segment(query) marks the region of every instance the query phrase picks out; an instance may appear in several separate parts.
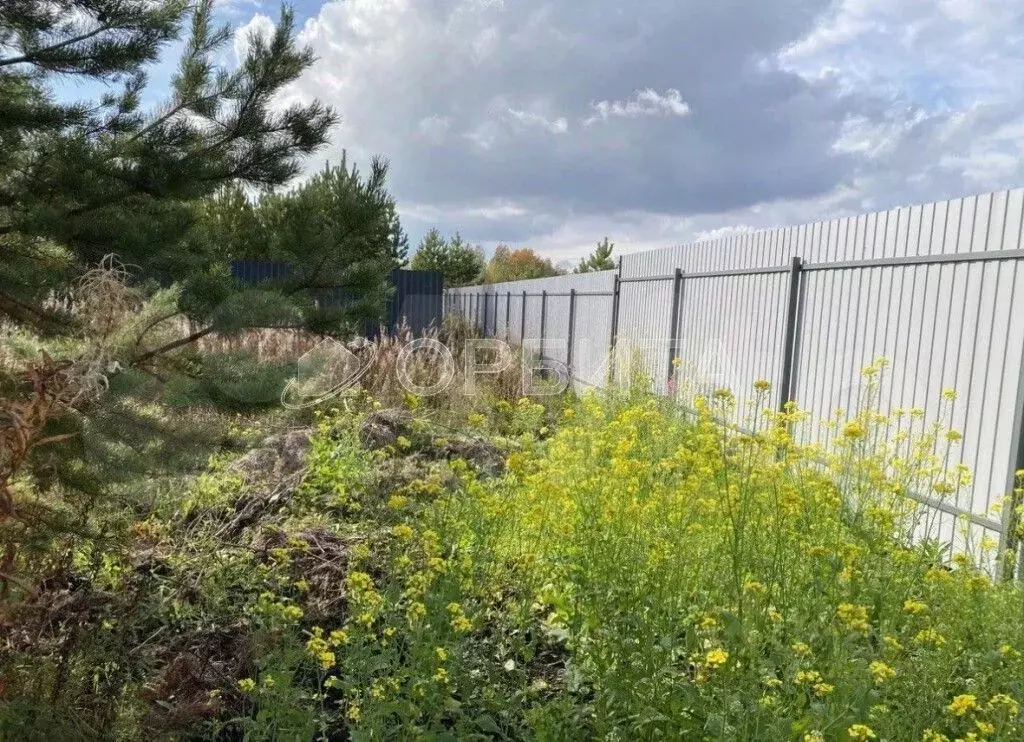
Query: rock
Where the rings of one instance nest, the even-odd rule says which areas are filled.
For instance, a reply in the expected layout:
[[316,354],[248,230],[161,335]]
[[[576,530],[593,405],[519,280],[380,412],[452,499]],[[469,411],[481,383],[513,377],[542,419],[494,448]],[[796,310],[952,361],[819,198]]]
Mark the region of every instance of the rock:
[[499,477],[504,472],[506,461],[503,451],[486,440],[473,438],[462,438],[449,441],[443,448],[444,455],[448,458],[461,458],[473,464],[484,477]]
[[413,419],[409,412],[401,409],[390,409],[373,412],[366,417],[359,431],[359,439],[364,447],[371,450],[381,449],[396,443],[398,437],[409,435],[411,431]]
[[276,435],[266,438],[260,447],[251,450],[232,463],[228,470],[240,474],[245,482],[249,484],[262,480],[278,479],[294,473],[303,467],[310,445],[310,434],[308,430],[294,430],[282,435]]
[[308,430],[295,430],[289,432],[282,437],[277,448],[278,454],[278,460],[275,469],[276,473],[283,475],[290,474],[302,468],[311,445],[310,434]]
[[278,456],[277,450],[270,447],[259,447],[251,450],[230,464],[228,468],[230,472],[239,474],[246,483],[251,483],[265,479],[274,471]]

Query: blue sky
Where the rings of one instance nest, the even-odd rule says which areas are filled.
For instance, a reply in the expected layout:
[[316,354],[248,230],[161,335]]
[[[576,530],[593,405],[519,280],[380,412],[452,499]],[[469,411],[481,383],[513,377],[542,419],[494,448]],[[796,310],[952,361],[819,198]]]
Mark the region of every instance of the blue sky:
[[[536,248],[558,261],[578,259],[606,234],[624,251],[676,244],[710,234],[810,220],[1024,184],[1024,75],[1020,74],[1024,41],[1024,4],[1017,0],[669,0],[550,2],[541,0],[302,0],[294,6],[303,37],[320,59],[284,99],[320,98],[335,106],[342,118],[329,147],[309,163],[310,171],[346,151],[360,163],[379,153],[392,161],[392,187],[413,240],[432,225],[490,247],[499,241]],[[218,14],[240,27],[237,44],[250,30],[269,31],[279,6],[260,0],[222,0]],[[174,49],[152,76],[154,97],[167,80]]]

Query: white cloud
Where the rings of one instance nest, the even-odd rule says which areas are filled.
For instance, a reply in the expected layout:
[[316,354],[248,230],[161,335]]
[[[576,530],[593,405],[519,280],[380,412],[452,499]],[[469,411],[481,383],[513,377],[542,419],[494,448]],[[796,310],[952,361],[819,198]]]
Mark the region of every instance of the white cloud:
[[[392,184],[412,236],[432,225],[487,245],[502,241],[548,250],[557,259],[578,259],[606,234],[622,251],[674,244],[718,231],[787,224],[1024,183],[1024,77],[1019,74],[1019,50],[1024,44],[1024,5],[1018,0],[736,0],[730,4],[642,0],[627,9],[612,0],[595,0],[582,6],[533,0],[505,3],[483,0],[348,0],[325,3],[301,32],[321,60],[288,94],[291,99],[321,98],[335,106],[343,119],[322,159],[337,160],[342,148],[359,161],[380,153],[392,159]],[[246,28],[270,30],[270,18],[257,14]]]
[[276,25],[270,17],[260,12],[251,17],[249,21],[236,30],[234,38],[234,49],[235,61],[239,63],[244,60],[249,48],[253,36],[268,38],[274,33]]
[[684,101],[679,90],[669,88],[663,95],[650,88],[636,91],[632,98],[624,101],[610,101],[604,100],[591,104],[595,114],[582,122],[585,126],[614,117],[632,119],[648,116],[673,116],[684,117],[692,113],[689,104]]
[[568,132],[568,120],[564,117],[560,117],[550,120],[539,114],[515,109],[509,108],[507,113],[517,122],[526,127],[538,127],[547,131],[553,134],[562,134]]
[[450,118],[446,116],[431,115],[425,118],[421,119],[418,125],[418,130],[421,136],[435,143],[441,142],[450,129],[452,122]]

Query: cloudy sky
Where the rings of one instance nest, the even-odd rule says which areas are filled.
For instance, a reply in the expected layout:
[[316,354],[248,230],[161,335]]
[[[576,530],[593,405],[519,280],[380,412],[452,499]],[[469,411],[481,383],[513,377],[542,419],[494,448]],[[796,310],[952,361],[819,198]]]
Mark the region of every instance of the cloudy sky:
[[[392,187],[413,240],[432,225],[491,247],[498,241],[533,247],[559,261],[579,258],[606,234],[625,252],[676,244],[723,230],[786,224],[1024,184],[1024,4],[1018,0],[622,0],[553,1],[537,0],[301,0],[297,6],[302,38],[320,58],[289,96],[323,99],[336,107],[343,120],[318,162],[338,159],[344,148],[361,163],[380,153],[392,161]],[[240,26],[238,45],[249,30],[271,26],[277,5],[266,0],[222,0],[219,12]]]

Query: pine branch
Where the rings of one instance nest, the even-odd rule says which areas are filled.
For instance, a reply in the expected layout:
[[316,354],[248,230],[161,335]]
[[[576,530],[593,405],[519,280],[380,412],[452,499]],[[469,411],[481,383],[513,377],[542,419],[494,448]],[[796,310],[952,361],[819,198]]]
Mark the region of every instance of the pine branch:
[[20,57],[0,59],[0,67],[10,66],[10,65],[35,62],[38,58],[45,55],[89,39],[114,28],[114,26],[101,26],[91,31],[56,44],[26,54]]
[[131,365],[136,366],[147,362],[160,355],[185,346],[195,342],[212,333],[216,328],[212,325],[187,336],[171,342],[147,352],[131,361]]
[[218,99],[223,96],[226,91],[222,88],[203,96],[184,101],[172,107],[170,110],[142,128],[130,137],[125,143],[126,145],[133,144],[147,134],[165,123],[182,111],[186,109],[191,108],[201,103]]

